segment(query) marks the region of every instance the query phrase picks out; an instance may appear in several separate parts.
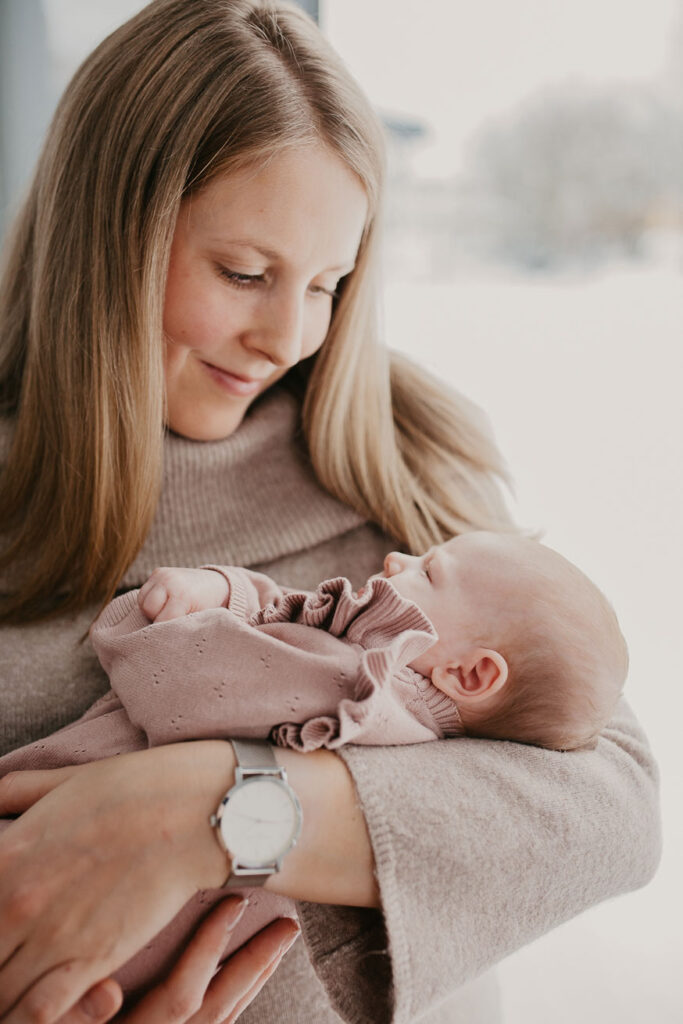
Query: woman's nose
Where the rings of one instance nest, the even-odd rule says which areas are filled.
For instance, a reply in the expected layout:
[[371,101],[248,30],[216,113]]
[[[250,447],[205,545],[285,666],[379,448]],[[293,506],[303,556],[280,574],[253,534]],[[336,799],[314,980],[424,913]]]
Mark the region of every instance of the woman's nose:
[[303,298],[289,293],[273,297],[262,310],[262,319],[257,329],[250,335],[252,348],[256,349],[266,356],[272,364],[278,367],[289,367],[294,365],[301,359],[303,343],[304,319],[304,305]]

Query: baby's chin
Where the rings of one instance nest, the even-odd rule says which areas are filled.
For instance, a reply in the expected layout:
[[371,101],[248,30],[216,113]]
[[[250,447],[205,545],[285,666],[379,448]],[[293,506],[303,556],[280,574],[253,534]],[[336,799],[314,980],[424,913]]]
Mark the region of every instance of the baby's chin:
[[383,579],[402,597],[420,606],[416,596],[411,592],[410,587],[406,587],[400,576],[395,577],[391,576],[387,576],[384,572],[380,572],[370,579]]
[[403,596],[409,596],[406,592],[406,588],[398,581],[400,577],[388,576],[383,572],[379,572],[375,577],[371,577],[371,579],[381,579],[386,581],[395,591]]
[[366,590],[374,581],[382,580],[391,585],[394,590],[402,596],[404,596],[412,600],[410,594],[406,593],[406,588],[397,582],[398,577],[389,576],[382,570],[369,577],[361,590]]

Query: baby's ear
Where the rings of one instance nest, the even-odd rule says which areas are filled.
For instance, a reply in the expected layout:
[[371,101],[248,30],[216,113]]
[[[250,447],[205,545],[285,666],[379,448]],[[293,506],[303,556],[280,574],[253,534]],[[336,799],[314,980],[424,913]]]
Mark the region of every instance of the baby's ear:
[[435,667],[432,673],[432,682],[440,690],[457,702],[475,703],[492,696],[504,686],[508,678],[508,668],[507,661],[498,651],[479,647],[470,649],[459,658]]
[[591,751],[596,749],[598,745],[598,736],[589,739],[578,745],[562,748],[571,751]]

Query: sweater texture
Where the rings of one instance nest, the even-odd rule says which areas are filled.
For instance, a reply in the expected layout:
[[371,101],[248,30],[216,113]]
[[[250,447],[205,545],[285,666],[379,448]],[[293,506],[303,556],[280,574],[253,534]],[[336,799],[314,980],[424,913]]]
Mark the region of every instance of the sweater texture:
[[[338,751],[352,773],[373,846],[383,911],[298,903],[303,937],[240,1020],[247,1024],[385,1024],[492,1024],[499,1019],[495,985],[487,970],[503,957],[596,902],[646,883],[659,862],[660,838],[656,768],[644,734],[623,700],[595,750],[562,753],[510,743],[460,738],[396,747],[346,746]],[[201,443],[167,435],[163,490],[151,532],[123,582],[122,590],[139,586],[157,565],[237,564],[259,570],[292,587],[311,589],[322,579],[345,573],[356,587],[379,568],[393,541],[324,491],[316,481],[300,441],[298,405],[284,389],[273,388],[254,405],[237,433],[221,442]],[[0,642],[0,753],[31,742],[75,720],[108,689],[107,678],[89,645],[78,643],[98,611],[92,608],[45,623],[2,627]],[[0,423],[0,454],[9,442],[11,423]]]
[[[417,606],[400,595],[386,578],[371,578],[358,596],[344,577],[322,582],[314,593],[279,588],[268,576],[236,567],[220,567],[229,585],[229,606],[209,609],[165,622],[151,623],[137,604],[138,590],[128,591],[105,608],[90,631],[93,646],[113,686],[81,719],[50,736],[0,757],[0,777],[9,771],[62,767],[188,739],[205,738],[262,738],[304,753],[321,748],[336,749],[346,743],[379,744],[418,743],[463,733],[456,704],[408,665],[438,639],[432,625]],[[115,974],[127,996],[135,999],[164,978],[208,909],[226,896],[220,888],[197,895],[159,935]],[[250,907],[223,949],[223,959],[278,916],[297,916],[293,902],[259,888],[249,891]],[[11,824],[0,820],[0,831]]]
[[[264,575],[233,567],[223,568],[231,590],[228,607],[208,609],[165,622],[150,623],[137,604],[137,590],[117,599],[102,612],[91,632],[93,646],[134,729],[143,729],[149,745],[156,746],[187,738],[262,738],[304,753],[320,748],[335,749],[347,743],[379,745],[417,743],[462,734],[462,723],[455,703],[409,665],[438,639],[429,620],[414,603],[401,596],[386,578],[372,578],[363,588],[362,596],[353,593],[349,579],[340,577],[320,583],[315,592],[283,590]],[[90,724],[81,737],[95,754],[105,738]]]

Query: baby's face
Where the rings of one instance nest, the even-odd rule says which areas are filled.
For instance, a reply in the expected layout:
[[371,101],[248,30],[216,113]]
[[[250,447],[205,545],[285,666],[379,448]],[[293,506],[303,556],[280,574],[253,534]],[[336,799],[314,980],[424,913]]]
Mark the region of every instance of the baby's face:
[[401,595],[414,602],[430,620],[439,637],[438,642],[411,665],[415,670],[429,676],[435,666],[456,656],[474,643],[491,642],[491,630],[503,625],[501,618],[505,613],[505,581],[509,579],[511,538],[482,531],[462,535],[430,549],[422,556],[412,556],[392,551],[385,557],[384,575]]

